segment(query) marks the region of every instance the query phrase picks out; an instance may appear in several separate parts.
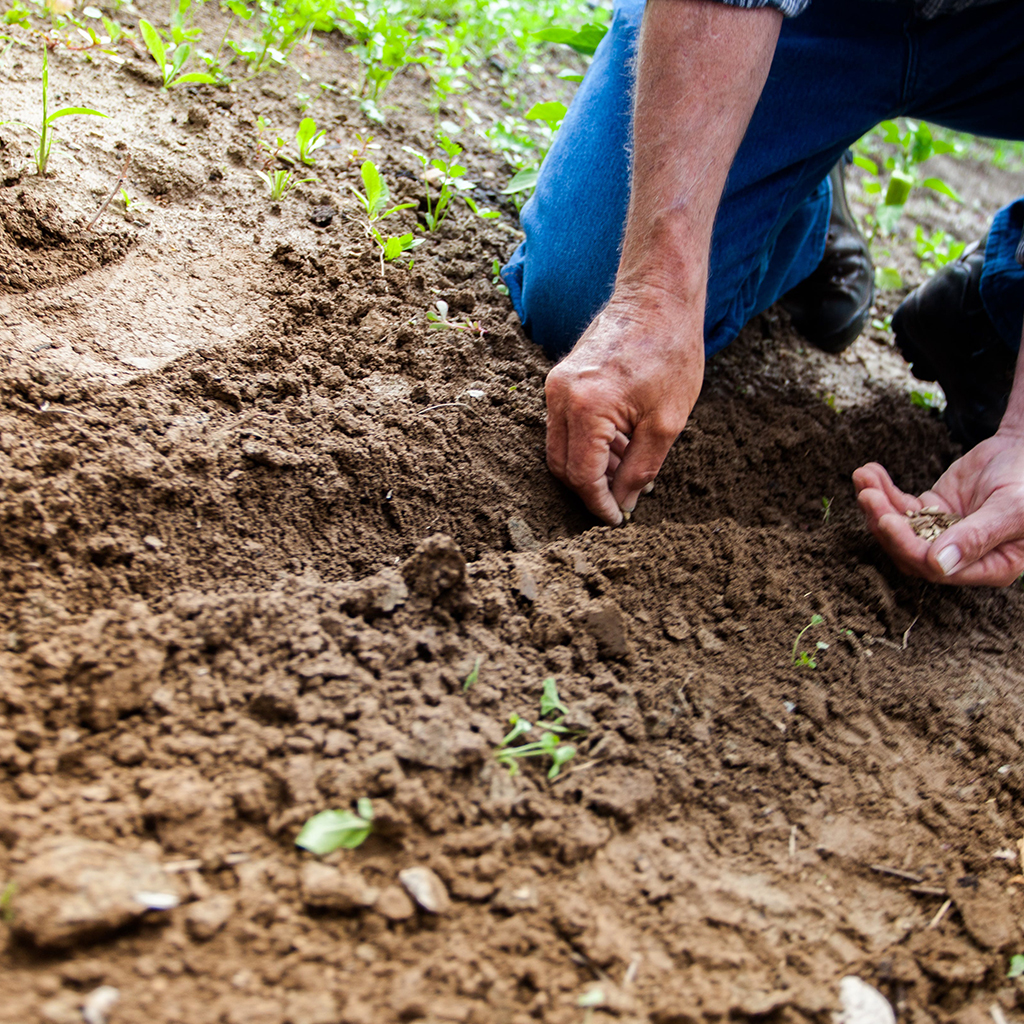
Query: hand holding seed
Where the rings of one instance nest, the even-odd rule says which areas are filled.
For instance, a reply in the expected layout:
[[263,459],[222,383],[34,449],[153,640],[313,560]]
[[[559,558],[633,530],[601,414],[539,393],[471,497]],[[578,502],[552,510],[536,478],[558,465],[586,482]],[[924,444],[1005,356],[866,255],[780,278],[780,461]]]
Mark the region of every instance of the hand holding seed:
[[704,366],[702,314],[660,293],[653,298],[614,298],[587,330],[570,354],[550,372],[545,386],[548,410],[547,461],[554,475],[576,491],[594,514],[615,526],[634,510],[638,497],[655,479],[669,450],[685,424],[700,391]]
[[935,582],[972,585],[1009,586],[1024,570],[1024,437],[1000,432],[977,446],[951,465],[930,490],[917,497],[899,491],[883,467],[875,462],[859,468],[853,475],[859,503],[873,534],[903,572]]

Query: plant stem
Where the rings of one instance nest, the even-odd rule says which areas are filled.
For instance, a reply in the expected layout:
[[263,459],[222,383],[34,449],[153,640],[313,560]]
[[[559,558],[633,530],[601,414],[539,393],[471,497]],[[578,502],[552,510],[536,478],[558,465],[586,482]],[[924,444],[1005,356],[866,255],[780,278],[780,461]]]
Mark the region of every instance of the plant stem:
[[115,195],[126,179],[126,175],[127,169],[131,160],[131,154],[129,153],[126,158],[118,178],[112,190],[93,218],[87,226],[83,229],[83,233],[91,230],[106,210],[113,199]]

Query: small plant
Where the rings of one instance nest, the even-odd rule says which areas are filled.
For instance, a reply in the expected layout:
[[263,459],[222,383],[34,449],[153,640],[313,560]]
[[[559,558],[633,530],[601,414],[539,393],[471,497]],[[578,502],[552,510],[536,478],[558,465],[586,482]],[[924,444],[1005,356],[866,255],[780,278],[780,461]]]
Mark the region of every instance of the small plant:
[[[869,233],[891,234],[902,215],[906,203],[914,189],[920,186],[940,193],[959,202],[959,196],[945,181],[935,176],[925,177],[918,168],[935,154],[959,154],[964,150],[961,144],[934,138],[932,131],[927,124],[906,120],[903,128],[896,122],[888,120],[882,122],[875,131],[858,142],[853,161],[871,177],[861,184],[865,195],[874,196],[879,204],[868,220]],[[882,143],[895,147],[895,152],[884,160],[884,168],[890,172],[884,187],[878,163],[867,154],[870,139],[877,137],[875,133],[880,133]]]
[[325,810],[308,819],[295,840],[295,844],[319,856],[323,856],[341,848],[354,849],[363,843],[372,831],[373,809],[371,800],[364,797],[357,801],[357,814],[347,810]]
[[163,77],[163,88],[170,89],[183,84],[212,84],[218,80],[212,75],[203,71],[179,74],[191,55],[191,47],[184,39],[176,45],[169,55],[159,33],[152,24],[142,18],[139,22],[139,27],[148,50],[160,69]]
[[[803,637],[811,628],[821,624],[824,620],[823,616],[816,613],[812,617],[809,623],[802,628],[795,639],[792,650],[791,661],[794,666],[814,669],[818,666],[815,658],[806,651],[801,651],[798,655],[798,648]],[[829,645],[825,642],[820,641],[815,645],[818,651],[828,650]]]
[[509,292],[508,288],[502,281],[500,274],[501,267],[500,262],[497,258],[493,258],[491,269],[492,279],[492,284],[500,294],[507,296]]
[[40,128],[37,132],[34,127],[26,125],[30,130],[39,135],[39,144],[34,153],[38,175],[46,175],[53,139],[53,123],[59,118],[72,115],[84,115],[102,117],[109,116],[93,109],[82,107],[66,107],[49,114],[48,105],[48,49],[44,43],[43,52],[42,81],[42,115]]
[[16,885],[13,881],[8,883],[0,894],[0,919],[7,923],[11,923],[14,919],[14,911],[12,905],[13,899],[16,889]]
[[[438,144],[444,152],[446,159],[429,157],[406,145],[404,150],[417,158],[425,169],[424,178],[427,208],[424,218],[426,229],[432,232],[439,228],[450,212],[450,204],[459,191],[474,188],[473,183],[462,180],[467,168],[455,162],[464,150],[440,129],[436,136]],[[478,216],[488,219],[499,217],[499,213],[485,208],[481,210],[470,196],[462,196],[470,209]],[[439,181],[439,193],[432,202],[431,178]]]
[[312,154],[326,143],[326,130],[318,130],[314,119],[306,117],[301,120],[296,136],[296,143],[299,153],[299,157],[302,163],[311,167],[315,162]]
[[966,243],[959,241],[942,229],[938,229],[929,236],[925,234],[924,229],[918,224],[915,233],[914,246],[916,254],[921,262],[922,269],[927,275],[932,275],[942,267],[958,258],[965,251]]
[[938,393],[925,390],[916,389],[910,392],[910,400],[913,407],[929,410],[942,410],[945,405],[943,398]]
[[1012,979],[1024,976],[1024,953],[1011,956],[1006,977]]
[[[557,778],[563,765],[575,756],[577,747],[562,742],[558,738],[572,732],[562,721],[568,709],[560,700],[555,679],[551,677],[544,680],[540,707],[541,711],[538,726],[544,728],[539,740],[512,747],[514,742],[533,730],[533,724],[514,713],[509,720],[511,729],[502,740],[495,752],[496,759],[509,769],[510,774],[516,774],[519,770],[518,761],[523,758],[547,756],[551,758],[551,765],[548,771],[549,781]],[[549,717],[556,713],[560,716],[554,719]]]
[[468,674],[463,684],[463,690],[467,691],[479,681],[480,670],[483,658],[478,655],[475,660],[473,668]]
[[368,222],[366,230],[381,249],[381,270],[383,275],[385,261],[393,261],[422,242],[422,239],[414,239],[412,232],[397,236],[383,236],[376,224],[380,221],[399,211],[413,207],[415,203],[398,204],[389,208],[390,196],[389,190],[372,161],[366,160],[361,167],[361,176],[364,184],[365,194],[353,186],[349,185],[366,212]]
[[834,501],[834,497],[825,497],[823,496],[821,500],[822,506],[822,517],[824,525],[829,523],[832,507]]
[[317,181],[315,177],[298,179],[292,169],[277,169],[269,172],[257,169],[255,173],[265,182],[270,191],[270,197],[272,201],[279,201],[286,197],[291,191],[300,185]]
[[466,331],[477,334],[482,337],[486,332],[479,321],[473,321],[468,318],[460,322],[449,318],[449,306],[444,300],[438,300],[435,304],[437,311],[428,311],[426,315],[431,327],[437,329],[450,329]]

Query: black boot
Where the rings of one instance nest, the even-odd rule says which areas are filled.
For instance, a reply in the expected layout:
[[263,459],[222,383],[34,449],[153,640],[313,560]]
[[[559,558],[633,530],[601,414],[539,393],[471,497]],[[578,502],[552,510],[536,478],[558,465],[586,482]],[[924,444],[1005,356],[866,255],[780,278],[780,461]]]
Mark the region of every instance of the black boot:
[[843,351],[858,337],[868,317],[874,297],[874,268],[867,242],[861,233],[847,202],[843,177],[844,160],[840,160],[829,174],[833,192],[833,203],[825,251],[822,261],[811,275],[787,293],[780,301],[791,317],[794,327],[810,342],[824,351],[835,354]]
[[892,324],[898,347],[918,379],[939,382],[948,400],[944,417],[952,438],[968,449],[994,434],[1004,413],[1013,379],[1016,356],[997,332],[981,302],[980,283],[985,252],[985,240],[968,247],[956,261],[950,263],[907,297],[894,314]]

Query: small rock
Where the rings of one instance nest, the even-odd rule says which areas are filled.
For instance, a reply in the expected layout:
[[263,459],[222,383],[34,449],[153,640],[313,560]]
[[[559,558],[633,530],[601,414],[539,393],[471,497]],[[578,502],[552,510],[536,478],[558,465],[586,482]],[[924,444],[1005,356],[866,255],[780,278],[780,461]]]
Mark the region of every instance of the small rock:
[[435,534],[420,542],[414,554],[401,565],[401,573],[408,587],[416,593],[434,600],[445,592],[461,586],[465,582],[466,562],[460,549],[451,537],[443,534]]
[[504,913],[513,914],[518,912],[536,910],[539,904],[537,888],[533,885],[528,883],[523,885],[506,886],[499,890],[491,902],[491,909]]
[[120,999],[120,991],[115,986],[103,985],[92,991],[86,998],[82,1008],[82,1017],[86,1024],[106,1024],[107,1017],[114,1006]]
[[226,924],[235,910],[235,900],[227,894],[218,894],[191,904],[185,917],[185,927],[191,937],[197,941],[207,941],[213,938]]
[[891,1006],[884,996],[872,986],[856,976],[847,976],[841,979],[839,997],[842,1008],[840,1012],[833,1014],[834,1024],[895,1024],[896,1018]]
[[511,544],[515,551],[524,552],[535,551],[542,547],[529,526],[524,520],[513,517],[508,520],[507,527]]
[[309,222],[317,227],[326,228],[332,223],[333,219],[337,212],[331,205],[318,205],[313,208],[309,217]]
[[389,885],[382,890],[374,906],[375,910],[390,921],[402,921],[411,918],[415,913],[415,908],[409,896],[398,885]]
[[208,127],[210,123],[210,117],[208,111],[202,106],[198,104],[193,104],[189,109],[187,115],[187,123],[191,126],[198,129],[204,129]]
[[301,870],[300,881],[303,900],[306,905],[313,908],[346,912],[374,905],[380,894],[380,889],[366,885],[358,874],[344,874],[336,868],[320,862],[311,861],[304,864]]
[[408,892],[423,909],[435,914],[444,914],[450,909],[451,903],[449,895],[443,881],[429,868],[422,866],[415,866],[399,872],[399,880]]
[[[154,551],[160,551],[164,546],[163,540],[154,535],[148,534],[143,537],[143,544],[150,549]],[[192,111],[190,109],[190,121]]]
[[725,651],[727,645],[709,629],[706,627],[700,627],[696,633],[696,638],[701,649],[708,653],[715,654],[721,653]]
[[11,878],[13,896],[11,900],[12,928],[16,934],[40,947],[67,947],[102,936],[135,920],[150,909],[136,897],[139,892],[161,893],[177,899],[175,884],[159,865],[139,852],[120,849],[110,844],[60,836],[44,842],[37,853],[13,872]]

